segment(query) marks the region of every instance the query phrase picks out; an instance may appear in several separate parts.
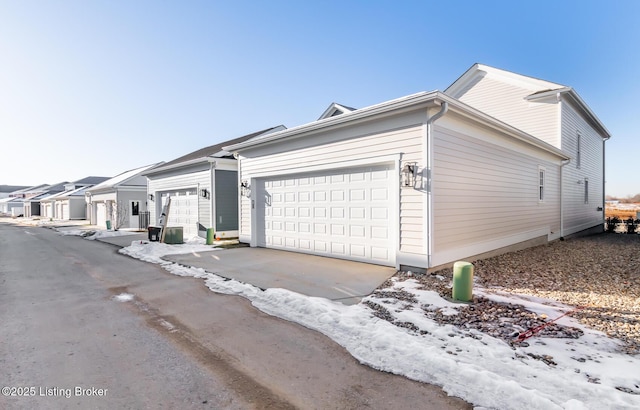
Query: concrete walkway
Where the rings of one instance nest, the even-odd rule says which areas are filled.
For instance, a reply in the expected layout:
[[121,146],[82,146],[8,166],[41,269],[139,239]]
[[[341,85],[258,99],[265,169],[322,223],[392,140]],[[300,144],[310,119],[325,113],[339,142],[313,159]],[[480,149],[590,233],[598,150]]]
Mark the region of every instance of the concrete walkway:
[[227,278],[254,285],[262,289],[273,288],[282,288],[306,295],[326,298],[349,305],[359,303],[362,297],[368,295],[386,280],[396,273],[395,268],[350,261],[291,252],[262,248],[252,248],[244,247],[191,254],[167,255],[163,259],[184,265],[198,267]]

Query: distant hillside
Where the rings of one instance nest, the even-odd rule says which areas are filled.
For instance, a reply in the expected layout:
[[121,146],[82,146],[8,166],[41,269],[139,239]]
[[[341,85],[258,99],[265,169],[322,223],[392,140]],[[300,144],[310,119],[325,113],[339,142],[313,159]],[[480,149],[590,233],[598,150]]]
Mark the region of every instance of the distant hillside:
[[605,199],[608,201],[618,201],[621,203],[640,203],[640,194],[636,194],[635,196],[630,196],[623,198],[613,196],[609,195],[606,195]]

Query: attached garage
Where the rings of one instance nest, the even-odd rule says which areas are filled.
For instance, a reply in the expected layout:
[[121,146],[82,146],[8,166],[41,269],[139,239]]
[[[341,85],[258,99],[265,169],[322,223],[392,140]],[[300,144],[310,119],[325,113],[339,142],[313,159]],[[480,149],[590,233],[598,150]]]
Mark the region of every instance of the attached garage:
[[394,163],[374,165],[281,176],[257,180],[257,246],[293,251],[391,266],[395,265],[392,217],[395,213],[392,198],[397,197],[393,192]]
[[256,138],[284,129],[282,125],[250,134],[225,142],[199,149],[153,168],[143,174],[147,179],[147,189],[149,201],[150,224],[159,224],[164,203],[162,199],[170,193],[172,200],[168,221],[169,225],[184,226],[184,238],[192,236],[206,237],[208,229],[213,229],[217,238],[238,238],[238,219],[239,188],[236,159],[223,146]]
[[[444,94],[435,92],[416,94],[336,115],[332,107],[317,121],[224,148],[238,157],[242,198],[239,204],[240,225],[239,240],[255,247],[266,247],[397,267],[435,268],[460,260],[526,243],[543,243],[556,235],[560,220],[559,189],[552,189],[565,155],[558,149],[476,111]],[[550,182],[544,202],[538,197],[540,167],[545,169]],[[522,207],[530,211],[531,217],[523,218]]]

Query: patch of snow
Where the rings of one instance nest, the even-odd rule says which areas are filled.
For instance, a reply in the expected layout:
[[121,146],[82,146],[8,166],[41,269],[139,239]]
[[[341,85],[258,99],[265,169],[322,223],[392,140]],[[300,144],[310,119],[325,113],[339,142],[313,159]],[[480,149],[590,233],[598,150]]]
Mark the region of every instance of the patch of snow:
[[166,261],[161,258],[164,256],[174,254],[192,254],[196,255],[202,252],[217,250],[221,249],[206,245],[205,240],[199,241],[203,238],[192,238],[183,244],[175,244],[171,245],[158,242],[136,241],[132,241],[131,245],[120,249],[119,252],[144,261],[163,265],[168,264],[173,264],[173,262]]
[[114,298],[113,299],[119,302],[126,302],[130,301],[134,299],[134,295],[133,294],[125,293],[121,293],[121,294],[114,296]]
[[[640,409],[640,357],[620,354],[614,351],[617,341],[579,325],[573,318],[566,316],[559,323],[583,328],[585,335],[578,339],[553,339],[536,336],[528,340],[529,346],[512,346],[500,340],[474,330],[463,330],[450,325],[440,325],[426,317],[420,306],[447,309],[453,314],[460,305],[443,299],[435,292],[421,290],[414,279],[395,283],[393,288],[412,293],[420,303],[385,306],[397,321],[412,323],[419,331],[409,330],[373,316],[373,311],[364,303],[348,306],[322,298],[305,296],[288,290],[274,288],[263,291],[251,285],[223,278],[199,268],[187,267],[162,260],[162,255],[189,252],[200,252],[199,244],[171,245],[156,243],[133,244],[119,252],[150,262],[162,264],[163,268],[176,275],[205,279],[205,285],[214,292],[243,296],[264,313],[295,322],[323,333],[347,349],[358,361],[379,370],[401,375],[417,381],[439,385],[449,394],[473,403],[478,408],[523,409],[599,409],[603,408]],[[521,305],[554,318],[566,313],[567,307],[553,301],[515,295],[492,293],[477,287],[473,291],[492,299]],[[550,366],[530,355],[551,355],[558,365]]]

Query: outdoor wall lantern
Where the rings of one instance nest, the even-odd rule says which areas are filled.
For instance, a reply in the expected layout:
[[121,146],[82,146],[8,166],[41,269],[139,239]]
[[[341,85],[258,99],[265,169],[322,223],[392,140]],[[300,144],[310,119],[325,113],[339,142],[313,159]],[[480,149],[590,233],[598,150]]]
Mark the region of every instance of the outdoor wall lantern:
[[250,197],[251,193],[251,188],[249,184],[246,180],[243,180],[241,183],[240,187],[241,191],[241,195],[245,197]]
[[206,189],[204,188],[200,190],[200,193],[203,198],[209,198],[210,196],[209,191]]
[[417,165],[414,161],[413,163],[406,163],[402,170],[403,182],[403,186],[407,187],[411,187],[415,186],[416,174],[417,169]]
[[154,195],[152,194],[148,194],[148,198],[150,201],[154,201]]

